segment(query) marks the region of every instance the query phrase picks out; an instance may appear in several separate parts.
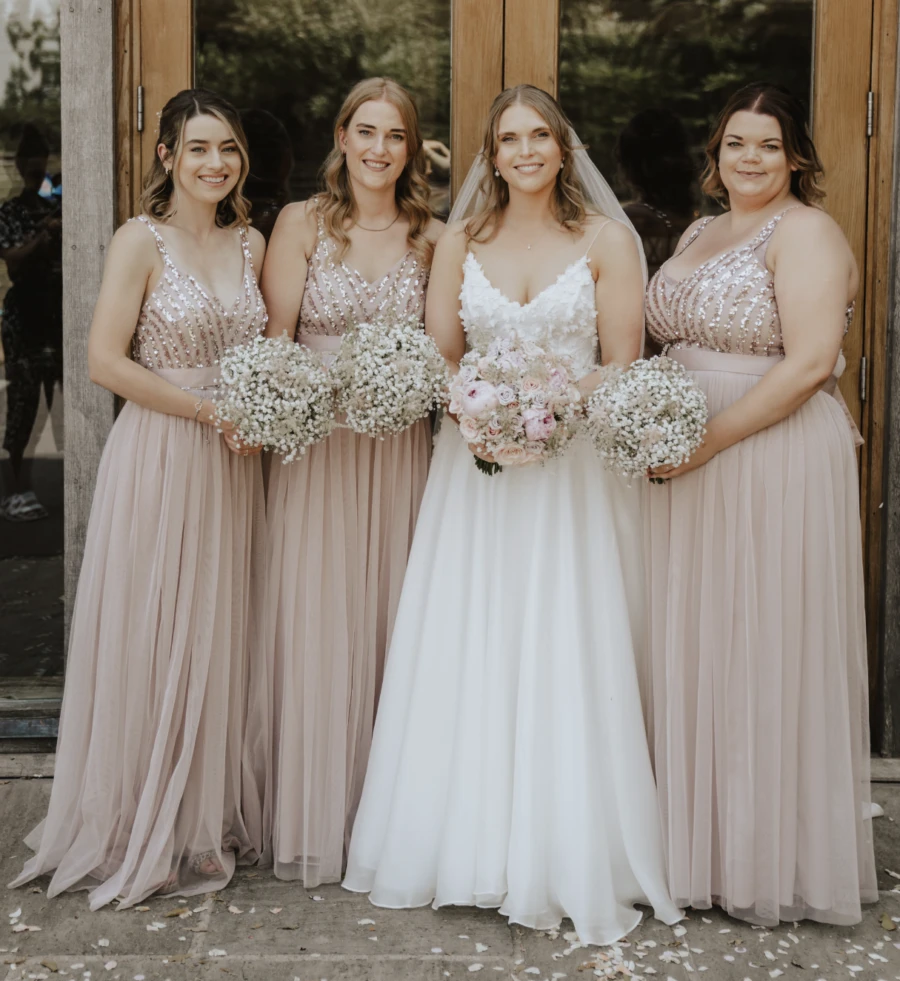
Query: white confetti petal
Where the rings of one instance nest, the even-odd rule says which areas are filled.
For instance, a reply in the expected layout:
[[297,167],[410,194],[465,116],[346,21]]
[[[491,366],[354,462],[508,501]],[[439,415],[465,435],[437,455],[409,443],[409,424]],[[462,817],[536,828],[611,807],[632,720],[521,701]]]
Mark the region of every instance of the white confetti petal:
[[482,943],[475,943],[476,952],[481,953],[487,951],[489,948],[489,946]]
[[110,943],[108,939],[103,938],[98,940],[98,946],[103,947],[109,947]]
[[365,918],[357,921],[359,925],[375,925],[375,921],[369,918]]
[[320,902],[324,901],[324,897],[317,895],[313,895],[312,898],[313,901]]
[[441,947],[432,947],[431,949],[431,953],[434,954],[439,954],[443,952]]
[[104,968],[108,971],[112,970],[117,966],[117,962],[114,960],[110,960],[104,964]]
[[214,948],[214,949],[209,950],[208,955],[210,957],[221,957],[226,956],[226,951],[223,949]]
[[479,963],[473,963],[468,966],[468,972],[473,973],[477,972],[482,970],[483,965]]

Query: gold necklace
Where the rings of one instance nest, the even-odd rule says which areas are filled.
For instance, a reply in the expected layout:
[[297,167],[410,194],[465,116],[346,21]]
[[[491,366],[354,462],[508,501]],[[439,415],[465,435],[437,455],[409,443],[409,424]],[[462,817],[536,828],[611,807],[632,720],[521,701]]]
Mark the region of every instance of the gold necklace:
[[357,221],[355,219],[354,224],[361,229],[370,232],[378,233],[386,231],[392,227],[400,217],[400,212],[398,208],[397,214],[390,224],[380,229],[373,229],[362,225]]

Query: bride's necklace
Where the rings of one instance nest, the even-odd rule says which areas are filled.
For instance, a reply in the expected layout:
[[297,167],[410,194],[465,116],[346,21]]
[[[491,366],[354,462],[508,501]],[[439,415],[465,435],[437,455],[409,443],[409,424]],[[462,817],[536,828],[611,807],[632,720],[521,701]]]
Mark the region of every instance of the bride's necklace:
[[377,233],[386,231],[392,227],[400,217],[400,211],[399,208],[394,218],[386,227],[376,229],[363,226],[358,220],[354,221],[356,227],[369,232],[373,232]]

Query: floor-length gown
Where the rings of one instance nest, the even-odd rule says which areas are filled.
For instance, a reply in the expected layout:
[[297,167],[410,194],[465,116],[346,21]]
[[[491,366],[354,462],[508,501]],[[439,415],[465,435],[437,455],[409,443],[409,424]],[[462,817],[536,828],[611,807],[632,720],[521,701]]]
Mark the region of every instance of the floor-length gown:
[[[262,828],[241,817],[242,741],[249,692],[248,645],[256,629],[253,620],[263,601],[256,550],[264,546],[264,501],[259,457],[236,456],[211,427],[127,402],[113,425],[100,463],[72,620],[54,781],[47,817],[25,840],[36,851],[13,886],[50,872],[49,897],[67,889],[89,889],[92,910],[119,898],[123,906],[134,905],[158,889],[188,895],[221,888],[231,879],[236,855],[251,855],[261,847]],[[245,268],[233,303],[226,305],[174,263],[153,223],[142,217],[157,243],[165,266],[162,279],[142,307],[134,340],[134,358],[147,369],[197,396],[214,397],[218,376],[217,360],[228,347],[246,343],[265,328],[266,313],[253,268],[246,230],[235,231],[235,248],[242,248]]]
[[[269,655],[274,661],[274,799],[273,856],[275,875],[311,886],[341,880],[346,841],[364,778],[385,655],[392,629],[430,457],[430,423],[423,419],[399,435],[380,439],[338,429],[294,463],[284,465],[274,458],[269,475],[268,504],[270,598],[267,619]],[[345,327],[378,314],[423,316],[427,271],[411,249],[377,281],[370,283],[337,256],[319,216],[317,245],[309,263],[295,340],[327,355],[338,350]]]
[[[652,694],[646,702],[667,847],[670,888],[677,903],[703,908],[716,903],[735,916],[761,924],[804,918],[842,924],[859,921],[861,903],[877,899],[871,823],[864,805],[870,798],[865,626],[855,434],[832,380],[788,418],[735,444],[698,469],[661,486],[648,486],[646,527]],[[782,215],[777,215],[748,243],[707,261],[686,278],[675,282],[663,267],[648,287],[648,330],[705,390],[712,416],[746,394],[784,354],[773,277],[765,263],[767,245]],[[709,219],[687,241],[685,248],[701,234]]]
[[[640,489],[606,472],[589,442],[580,438],[557,460],[487,476],[479,471],[456,426],[447,418],[439,433],[388,658],[365,787],[352,836],[345,888],[369,892],[373,904],[389,907],[456,904],[496,907],[513,922],[548,930],[570,916],[582,942],[609,943],[624,937],[642,918],[634,903],[648,904],[669,924],[681,915],[668,896],[656,797],[641,710],[635,660],[644,632]],[[482,350],[497,332],[511,330],[572,359],[579,376],[598,362],[594,283],[586,255],[572,264],[550,286],[524,306],[510,300],[489,283],[477,259],[470,253],[465,260],[461,312],[469,347]]]

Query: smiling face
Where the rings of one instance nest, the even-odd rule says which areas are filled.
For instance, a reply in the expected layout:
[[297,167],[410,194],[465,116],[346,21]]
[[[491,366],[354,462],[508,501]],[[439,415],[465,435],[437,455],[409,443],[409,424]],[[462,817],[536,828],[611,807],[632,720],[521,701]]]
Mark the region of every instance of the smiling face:
[[503,111],[498,120],[496,133],[494,165],[509,186],[525,193],[540,193],[555,184],[561,168],[563,157],[562,150],[547,123],[533,107],[521,103],[511,105]]
[[789,163],[784,147],[781,127],[777,119],[771,116],[743,110],[735,113],[728,119],[719,150],[718,163],[719,174],[729,196],[764,203],[783,195],[790,189],[791,175],[798,168]]
[[371,190],[381,190],[395,186],[409,159],[408,135],[400,113],[396,106],[385,100],[372,100],[362,104],[353,115],[346,127],[341,127],[339,131],[339,142],[351,181]]
[[242,154],[233,132],[224,122],[215,115],[204,114],[195,116],[187,120],[182,133],[181,142],[173,160],[163,144],[159,145],[158,152],[164,166],[171,170],[176,189],[185,194],[205,203],[218,204],[234,189],[240,178],[243,164]]

